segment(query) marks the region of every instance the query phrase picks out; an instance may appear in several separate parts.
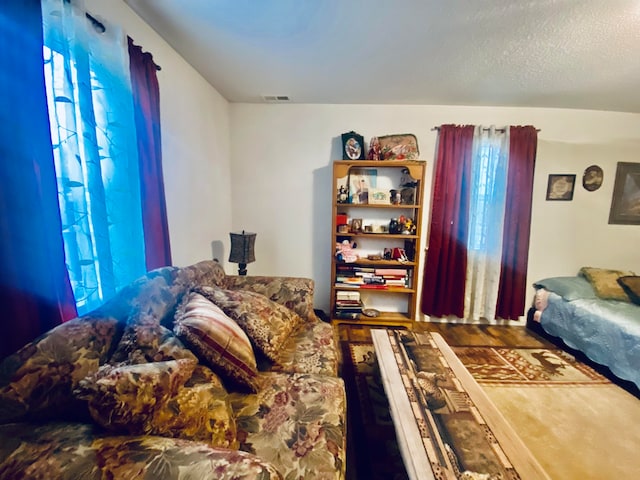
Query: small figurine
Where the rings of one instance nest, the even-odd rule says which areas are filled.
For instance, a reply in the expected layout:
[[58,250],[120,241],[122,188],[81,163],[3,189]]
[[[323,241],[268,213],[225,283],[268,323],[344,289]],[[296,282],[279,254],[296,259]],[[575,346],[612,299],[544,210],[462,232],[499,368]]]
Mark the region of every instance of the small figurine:
[[336,242],[336,253],[335,253],[337,260],[343,262],[348,263],[352,263],[358,261],[358,255],[352,250],[357,247],[356,243],[346,239],[341,242]]
[[338,193],[338,197],[337,199],[338,203],[347,203],[348,201],[348,193],[346,187],[342,184],[339,188]]
[[416,227],[412,219],[410,218],[406,218],[402,226],[402,234],[414,234],[416,229]]
[[376,137],[372,137],[370,143],[370,147],[367,156],[369,160],[382,160],[381,148],[379,139]]

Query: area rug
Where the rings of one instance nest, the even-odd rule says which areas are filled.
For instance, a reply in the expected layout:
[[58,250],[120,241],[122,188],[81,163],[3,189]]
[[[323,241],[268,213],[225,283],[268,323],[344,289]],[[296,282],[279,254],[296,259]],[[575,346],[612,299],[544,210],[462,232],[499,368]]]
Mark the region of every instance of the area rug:
[[494,348],[488,347],[451,347],[455,353],[552,479],[629,479],[640,478],[640,427],[640,400],[562,350],[553,349]]

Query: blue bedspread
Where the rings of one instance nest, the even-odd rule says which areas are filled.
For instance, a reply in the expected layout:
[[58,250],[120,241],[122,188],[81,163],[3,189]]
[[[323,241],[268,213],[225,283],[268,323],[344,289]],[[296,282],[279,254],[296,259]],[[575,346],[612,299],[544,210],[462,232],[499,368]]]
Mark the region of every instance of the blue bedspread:
[[567,345],[584,353],[593,361],[607,366],[617,377],[634,382],[640,388],[640,306],[627,302],[597,299],[597,297],[566,300],[555,292],[549,292],[547,307],[541,312],[540,324],[547,333],[562,338]]

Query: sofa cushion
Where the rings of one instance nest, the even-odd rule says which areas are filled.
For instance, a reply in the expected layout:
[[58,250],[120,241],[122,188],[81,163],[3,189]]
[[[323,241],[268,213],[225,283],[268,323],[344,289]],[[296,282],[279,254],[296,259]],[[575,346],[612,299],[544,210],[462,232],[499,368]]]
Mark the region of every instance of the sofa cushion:
[[618,282],[628,296],[631,301],[635,304],[640,305],[640,276],[622,276],[617,279]]
[[592,285],[597,296],[602,299],[611,300],[629,301],[629,298],[617,280],[620,277],[633,275],[633,272],[627,271],[590,267],[582,267],[578,274],[585,277]]
[[100,364],[106,361],[122,330],[117,319],[113,317],[99,317],[92,314],[63,323],[52,329],[5,359],[0,364],[0,424],[25,419],[33,420],[56,419],[87,420],[88,412],[84,403],[76,401],[72,393],[73,389],[81,379],[98,370]]
[[280,358],[280,351],[292,332],[301,322],[300,316],[286,307],[277,303],[258,293],[240,290],[232,290],[203,286],[198,286],[193,288],[222,309],[225,313],[239,324],[259,350],[271,360],[277,363]]
[[309,321],[302,323],[293,331],[281,349],[279,363],[271,366],[269,370],[293,373],[308,373],[334,376],[338,375],[339,360],[335,337],[336,332],[330,324],[318,320],[314,322]]
[[185,297],[176,312],[174,331],[198,356],[201,360],[215,372],[246,390],[254,392],[257,373],[256,359],[249,339],[243,330],[218,307],[206,298],[195,292],[189,292]]
[[344,384],[342,378],[319,375],[268,372],[261,374],[260,388],[256,394],[244,395],[229,393],[236,417],[240,448],[276,465],[283,477],[292,479],[313,478],[344,478],[346,462],[346,402]]
[[77,397],[88,401],[89,409],[94,420],[106,429],[132,434],[145,434],[153,432],[154,426],[153,420],[155,411],[176,395],[179,389],[191,377],[197,362],[190,359],[181,359],[162,362],[118,366],[104,365],[95,373],[82,380],[73,392]]
[[205,480],[282,480],[282,476],[272,464],[245,452],[212,447],[200,442],[157,436],[115,436],[91,424],[50,422],[42,425],[27,425],[19,423],[0,425],[0,479],[74,479],[91,480],[114,479],[151,479],[174,480],[194,479]]

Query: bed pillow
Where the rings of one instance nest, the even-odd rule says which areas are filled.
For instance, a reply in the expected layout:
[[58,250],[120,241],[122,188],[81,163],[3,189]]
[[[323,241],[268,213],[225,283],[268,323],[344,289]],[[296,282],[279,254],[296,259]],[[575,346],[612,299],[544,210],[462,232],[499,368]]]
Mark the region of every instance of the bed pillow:
[[217,305],[229,316],[239,324],[260,351],[272,361],[278,363],[281,349],[294,329],[300,324],[301,318],[297,313],[261,294],[244,290],[229,290],[213,287],[200,286],[193,289],[200,293]]
[[583,276],[591,283],[598,298],[609,300],[629,301],[629,298],[618,282],[618,278],[624,276],[634,276],[633,272],[627,271],[588,267],[582,267],[578,274]]
[[208,299],[195,292],[188,292],[176,311],[174,330],[177,336],[185,342],[206,365],[225,379],[244,389],[255,393],[257,389],[257,363],[250,340],[239,325]]
[[589,281],[585,277],[579,276],[574,276],[570,277],[553,277],[544,279],[534,283],[534,288],[544,288],[559,295],[563,298],[568,301],[579,299],[593,299],[597,298],[593,288]]
[[640,276],[622,276],[617,279],[618,282],[633,303],[640,306]]

